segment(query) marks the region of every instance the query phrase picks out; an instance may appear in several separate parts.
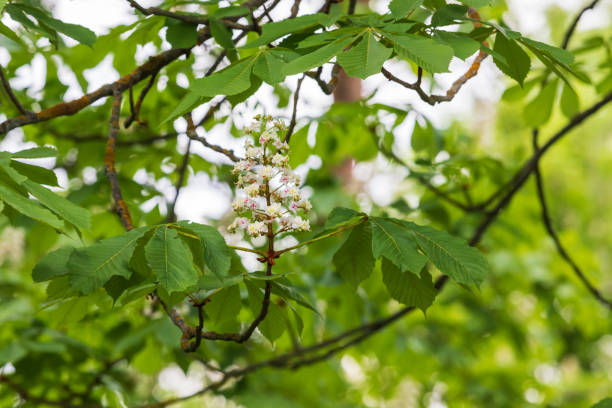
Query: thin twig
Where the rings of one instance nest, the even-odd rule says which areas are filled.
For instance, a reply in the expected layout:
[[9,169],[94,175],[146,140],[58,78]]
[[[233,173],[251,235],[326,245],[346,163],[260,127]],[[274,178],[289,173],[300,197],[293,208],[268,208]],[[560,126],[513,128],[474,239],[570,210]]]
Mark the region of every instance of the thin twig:
[[291,9],[291,13],[289,17],[291,19],[292,19],[298,16],[301,0],[294,0],[294,1],[293,5]]
[[578,23],[582,17],[585,12],[589,10],[594,8],[598,4],[600,0],[593,0],[590,4],[581,9],[574,19],[572,23],[566,32],[562,44],[560,48],[567,49],[570,40],[574,33]]
[[331,95],[336,87],[338,82],[338,78],[340,73],[340,67],[338,64],[334,64],[332,71],[331,77],[329,82],[325,82],[321,77],[322,71],[322,67],[320,67],[314,72],[310,71],[305,73],[305,75],[315,80],[323,92],[327,95]]
[[[543,185],[543,180],[538,161],[533,169],[537,188],[538,199],[540,204],[542,220],[549,235],[554,242],[559,254],[573,270],[576,275],[583,283],[589,292],[601,303],[608,308],[612,310],[612,302],[603,297],[600,291],[593,285],[570,255],[561,242],[556,232],[553,227]],[[539,150],[538,141],[538,132],[537,129],[533,131],[533,147],[535,153]]]
[[111,113],[109,137],[107,142],[104,163],[105,172],[111,186],[111,190],[114,201],[116,211],[126,230],[133,230],[133,225],[128,207],[123,198],[118,181],[115,165],[115,152],[117,137],[119,129],[119,119],[122,97],[121,91],[115,90],[113,94],[113,100]]
[[208,148],[224,155],[234,162],[240,161],[241,159],[235,155],[232,149],[226,149],[220,146],[213,144],[209,143],[204,137],[201,137],[196,134],[196,129],[192,118],[190,114],[186,115],[185,116],[188,124],[187,129],[187,136],[192,140],[198,141]]
[[32,113],[27,111],[19,101],[12,89],[7,79],[4,74],[2,67],[0,65],[0,79],[7,94],[17,109],[22,115],[26,116]]
[[286,134],[284,140],[285,142],[289,143],[295,128],[297,119],[297,108],[299,100],[299,95],[302,83],[306,75],[304,74],[299,80],[298,78],[296,89],[294,93],[293,102],[293,108],[291,120]]
[[[146,86],[144,87],[139,96],[138,100],[131,110],[131,115],[126,119],[124,123],[124,127],[127,128],[132,124],[134,120],[139,121],[139,115],[142,104],[147,94],[154,84],[157,76],[158,72],[154,72],[150,77],[150,79]],[[132,88],[130,86],[130,93]]]

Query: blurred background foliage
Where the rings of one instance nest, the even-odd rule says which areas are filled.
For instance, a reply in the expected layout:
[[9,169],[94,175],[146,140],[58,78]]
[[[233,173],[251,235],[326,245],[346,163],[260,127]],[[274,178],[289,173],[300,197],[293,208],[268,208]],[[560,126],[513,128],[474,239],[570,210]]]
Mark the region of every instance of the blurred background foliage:
[[[413,313],[360,344],[318,364],[292,371],[267,368],[233,382],[216,392],[180,403],[180,407],[224,406],[269,407],[589,407],[612,392],[612,314],[590,294],[559,255],[543,224],[533,180],[529,180],[483,237],[478,247],[486,256],[493,270],[478,291],[449,284],[426,313]],[[545,139],[564,126],[572,115],[612,89],[611,24],[579,30],[569,46],[590,83],[571,80],[580,100],[561,101],[561,90],[550,101],[550,117],[546,117],[546,101],[531,102],[538,96],[543,68],[537,65],[522,89],[499,75],[493,79],[506,91],[496,100],[475,97],[470,112],[449,113],[442,122],[418,104],[398,104],[388,96],[332,105],[332,98],[309,100],[326,108],[324,112],[302,117],[292,138],[292,165],[310,162],[305,182],[311,190],[313,231],[321,228],[333,207],[349,207],[375,215],[388,215],[434,226],[469,240],[483,214],[459,209],[423,186],[423,179],[467,205],[482,202],[504,184],[531,154],[531,124],[541,124],[540,133]],[[32,394],[55,400],[70,392],[83,394],[83,404],[99,400],[106,406],[132,406],[177,395],[186,395],[215,380],[217,374],[199,361],[211,361],[223,367],[261,361],[295,345],[291,326],[272,344],[259,334],[245,346],[207,342],[195,355],[186,355],[179,346],[180,332],[144,295],[118,309],[105,293],[54,303],[54,287],[32,282],[31,270],[48,251],[79,239],[73,234],[62,235],[5,207],[0,218],[0,370]],[[541,166],[554,227],[575,260],[606,297],[612,298],[612,183],[611,107],[606,108],[575,130],[543,157]],[[182,120],[157,125],[187,92],[182,84],[199,77],[214,58],[195,50],[188,58],[168,65],[145,99],[138,124],[120,132],[117,154],[120,182],[136,226],[165,222],[187,143]],[[92,211],[92,228],[81,233],[84,243],[123,233],[123,226],[111,210],[110,190],[102,168],[111,101],[107,100],[73,115],[12,131],[5,143],[52,145],[58,149],[57,161],[46,165],[56,170],[69,200]],[[14,41],[0,35],[0,44],[11,56],[4,69],[8,78],[37,59],[44,61],[43,87],[14,89],[22,104],[37,110],[63,101],[68,87],[59,72],[68,70],[84,91],[91,90],[86,72],[112,54],[112,67],[123,75],[143,61],[141,50],[161,50],[164,17],[151,17],[144,23],[115,27],[92,45],[53,45],[34,31],[22,31]],[[300,309],[304,327],[299,342],[307,345],[388,314],[401,308],[385,291],[378,263],[372,276],[355,292],[335,272],[330,260],[344,238],[332,238],[280,259],[276,270],[291,272],[290,279],[314,303],[322,316]],[[240,127],[271,104],[256,98],[269,98],[285,118],[290,118],[292,81],[286,81],[233,107],[225,105],[203,124],[203,131],[221,135],[220,144],[239,145]],[[223,157],[191,153],[185,184],[197,189],[199,181],[215,186],[220,195],[205,200],[225,200],[232,182],[231,167]],[[559,45],[574,14],[554,3],[545,9],[547,24],[534,30],[539,39]],[[231,220],[230,210],[212,215],[198,212],[198,201],[189,203],[202,222],[225,228]],[[253,314],[243,307],[234,319],[213,322],[212,329],[235,330]],[[497,0],[480,11],[485,21],[509,16],[506,2]],[[21,406],[12,388],[0,384],[0,407]],[[4,93],[0,97],[5,118],[19,115]],[[594,12],[610,16],[611,3],[603,1]],[[519,20],[531,12],[527,7],[511,17]],[[122,104],[122,121],[130,115],[129,104]],[[194,320],[194,311],[183,304],[181,311]],[[146,80],[134,87],[134,96],[146,85]],[[287,305],[277,304],[280,313],[288,313]],[[22,406],[45,406],[34,400]]]

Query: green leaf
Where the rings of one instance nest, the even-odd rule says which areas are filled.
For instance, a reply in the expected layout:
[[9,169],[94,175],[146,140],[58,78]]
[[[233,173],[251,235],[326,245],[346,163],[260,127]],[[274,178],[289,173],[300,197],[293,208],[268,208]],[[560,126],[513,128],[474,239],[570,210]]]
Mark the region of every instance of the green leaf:
[[424,312],[433,302],[437,292],[433,284],[431,276],[425,268],[420,273],[420,277],[412,273],[402,272],[395,264],[383,257],[382,260],[382,267],[383,281],[391,297],[404,305],[416,307],[420,309]]
[[189,24],[173,18],[167,18],[165,24],[167,27],[166,36],[166,40],[171,44],[173,48],[190,48],[196,44],[198,36],[197,29],[197,25],[193,24]]
[[376,38],[370,29],[361,38],[358,43],[347,50],[338,55],[338,62],[344,69],[349,76],[358,77],[363,79],[375,74],[380,73],[383,63],[389,58],[392,53],[392,49],[386,47],[376,40]]
[[427,71],[435,73],[449,72],[448,67],[454,54],[453,49],[446,45],[441,44],[432,39],[414,35],[407,35],[387,34],[387,36],[394,44],[396,51],[399,55],[410,59]]
[[74,250],[74,248],[68,247],[66,248],[61,248],[45,255],[34,268],[32,272],[32,277],[35,282],[42,282],[68,273],[67,265],[70,257]]
[[612,408],[612,398],[604,398],[604,399],[598,402],[590,408]]
[[187,228],[196,233],[202,244],[204,255],[204,261],[206,265],[216,276],[220,278],[226,276],[231,264],[231,250],[227,245],[223,237],[216,228],[206,225],[188,222],[180,222],[177,224]]
[[28,164],[12,160],[9,165],[19,173],[24,176],[36,183],[41,184],[52,186],[58,186],[57,177],[53,171],[42,167]]
[[572,64],[574,60],[574,56],[571,52],[561,48],[549,45],[545,43],[533,40],[525,37],[521,37],[520,41],[544,53],[552,59],[557,62],[568,66]]
[[39,24],[44,25],[77,41],[90,47],[93,46],[97,39],[95,33],[87,28],[76,24],[65,23],[59,20],[53,18],[44,11],[40,9],[20,4],[13,4],[11,5],[17,7],[38,20]]
[[494,56],[493,57],[494,61],[498,68],[507,75],[516,80],[522,86],[530,68],[530,59],[526,52],[513,40],[509,40],[503,35],[498,33],[495,38],[495,42],[493,50],[504,57],[505,63]]
[[420,249],[441,272],[448,275],[458,283],[479,285],[486,277],[490,268],[487,261],[477,249],[468,245],[466,241],[460,238],[451,235],[444,231],[437,230],[433,228],[425,226],[420,226],[410,222],[399,220],[392,220],[413,233],[416,241]]
[[347,239],[333,257],[333,263],[337,270],[346,282],[347,282],[355,288],[365,279],[370,275],[373,269],[375,260],[372,254],[372,229],[369,223],[362,223],[351,230]]
[[271,291],[275,294],[284,298],[293,300],[299,305],[309,309],[314,312],[320,314],[313,305],[295,288],[287,278],[282,278],[282,279],[271,281]]
[[468,7],[461,5],[454,4],[450,4],[438,9],[433,15],[431,22],[431,26],[443,26],[453,24],[455,23],[455,20],[464,20],[468,11]]
[[284,75],[292,75],[304,72],[322,65],[341,52],[345,48],[355,40],[354,36],[347,38],[341,38],[326,45],[314,51],[304,55],[286,64],[283,69]]
[[174,292],[184,291],[191,286],[197,283],[199,276],[192,262],[192,256],[188,246],[183,241],[179,236],[177,230],[170,228],[166,224],[157,229],[154,235],[145,247],[146,258],[152,270],[159,280],[160,285],[170,294]]
[[223,289],[219,292],[211,296],[211,301],[205,305],[205,311],[214,323],[218,324],[234,318],[239,314],[241,307],[241,302],[240,291],[237,285],[233,285]]
[[402,271],[409,271],[415,274],[418,274],[427,261],[426,257],[419,253],[413,236],[403,228],[392,221],[384,218],[372,217],[370,220],[372,227],[373,236],[372,243],[372,250],[374,258],[385,257],[396,265]]
[[[219,19],[215,18],[210,18],[209,25],[211,34],[217,43],[221,46],[227,51],[227,55],[230,61],[233,62],[237,60],[238,56],[232,39],[231,32]],[[197,30],[196,32],[196,41],[197,39]]]
[[[282,335],[286,327],[283,316],[283,311],[271,300],[268,311],[263,321],[259,323],[258,327],[262,334],[271,342],[273,342]],[[264,297],[264,294],[262,290],[252,282],[245,280],[244,282],[247,288],[249,304],[252,311],[255,316],[259,315],[261,310]]]
[[561,110],[564,115],[569,119],[573,118],[580,110],[580,103],[578,94],[574,91],[571,87],[564,83],[563,85],[560,102]]
[[328,230],[336,229],[340,227],[348,224],[352,222],[357,219],[361,215],[356,211],[348,208],[340,207],[336,207],[330,213],[324,227],[327,231]]
[[243,59],[207,77],[194,80],[190,88],[195,94],[201,97],[212,97],[218,95],[233,95],[238,94],[248,89],[251,84],[251,73],[254,65],[260,54]]
[[88,294],[100,288],[113,276],[118,275],[128,279],[132,273],[128,266],[137,241],[147,229],[143,227],[128,232],[122,235],[103,240],[89,247],[76,249],[69,258],[68,267],[71,286],[84,294]]
[[63,222],[48,210],[44,208],[34,201],[25,197],[8,187],[0,184],[0,200],[4,201],[9,206],[28,217],[47,224],[56,229],[61,230],[64,226]]
[[525,106],[525,110],[523,112],[523,118],[528,125],[534,127],[539,127],[548,121],[552,113],[554,103],[558,86],[558,80],[554,80],[547,83],[537,96]]
[[389,9],[392,15],[396,19],[400,19],[404,17],[415,9],[419,7],[423,4],[423,0],[392,0],[389,4]]
[[36,147],[29,149],[23,150],[10,154],[11,158],[16,159],[31,159],[40,158],[57,157],[58,153],[57,149],[46,147]]
[[454,33],[441,30],[437,30],[435,33],[435,39],[453,48],[455,56],[464,60],[471,56],[479,50],[480,44],[468,35],[463,33]]
[[285,76],[283,73],[283,66],[285,63],[283,59],[278,54],[273,51],[265,51],[256,61],[253,68],[253,73],[267,83],[273,85],[284,80]]
[[225,288],[234,285],[238,284],[244,280],[244,275],[240,274],[242,275],[227,276],[222,280],[214,276],[210,275],[201,275],[198,281],[197,287],[202,290],[213,290],[221,288]]
[[288,19],[276,22],[268,23],[262,26],[262,35],[254,41],[246,44],[243,48],[252,48],[265,45],[275,40],[288,34],[320,26],[326,26],[332,24],[333,20],[328,15],[321,13],[300,16],[293,19]]
[[76,297],[74,298],[68,299],[60,303],[47,311],[47,315],[55,327],[63,327],[78,322],[84,318],[87,314],[89,303],[88,297]]
[[76,205],[65,198],[31,181],[27,180],[23,184],[24,187],[45,206],[61,217],[82,230],[88,230],[91,224],[89,211]]

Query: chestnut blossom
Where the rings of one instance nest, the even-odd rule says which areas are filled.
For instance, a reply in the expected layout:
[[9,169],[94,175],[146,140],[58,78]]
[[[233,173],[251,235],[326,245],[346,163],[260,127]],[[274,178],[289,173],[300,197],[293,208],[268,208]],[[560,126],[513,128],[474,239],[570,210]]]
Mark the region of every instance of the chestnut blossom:
[[227,229],[231,232],[244,231],[251,237],[276,235],[280,233],[294,231],[310,231],[309,221],[301,217],[297,212],[308,213],[312,207],[309,201],[303,197],[299,187],[302,180],[294,174],[289,166],[289,145],[280,139],[279,133],[283,133],[287,130],[284,124],[269,117],[256,116],[254,124],[244,129],[247,134],[252,135],[255,142],[249,138],[245,143],[246,158],[237,162],[234,167],[233,174],[237,175],[237,197],[232,204],[232,209],[238,216]]

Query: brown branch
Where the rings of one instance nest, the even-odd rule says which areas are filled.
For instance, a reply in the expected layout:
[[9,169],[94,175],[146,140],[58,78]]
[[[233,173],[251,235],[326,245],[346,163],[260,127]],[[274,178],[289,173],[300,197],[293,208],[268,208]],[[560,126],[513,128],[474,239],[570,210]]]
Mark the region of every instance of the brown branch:
[[[100,99],[105,97],[112,96],[115,91],[122,92],[126,90],[132,85],[141,81],[182,56],[188,53],[190,49],[172,49],[149,58],[144,64],[140,66],[130,73],[125,75],[118,80],[112,83],[104,85],[96,90],[77,99],[67,102],[63,102],[29,115],[22,115],[16,118],[11,118],[0,124],[0,134],[4,134],[15,128],[31,124],[43,122],[58,117],[72,115],[76,113]],[[204,38],[208,39],[208,33]]]
[[567,48],[572,37],[574,33],[578,23],[582,17],[585,12],[589,10],[594,8],[598,4],[600,0],[593,0],[590,4],[586,6],[582,9],[579,12],[575,17],[572,23],[566,32],[562,43],[561,48],[565,49]]
[[331,78],[328,83],[324,81],[321,77],[322,71],[322,67],[320,67],[314,72],[310,71],[305,73],[305,75],[315,80],[323,92],[327,95],[331,95],[336,87],[338,79],[340,72],[340,66],[337,64],[335,64],[332,70]]
[[115,152],[117,137],[119,129],[119,118],[122,98],[122,94],[119,90],[115,90],[113,94],[113,101],[111,113],[109,137],[107,143],[104,162],[104,166],[106,175],[109,180],[111,186],[111,190],[115,205],[115,210],[120,218],[126,230],[133,230],[133,225],[128,207],[123,199],[117,177],[115,165]]
[[291,9],[291,13],[289,17],[291,19],[292,19],[298,16],[301,0],[294,0],[294,3]]
[[[573,270],[576,275],[583,283],[589,292],[601,303],[608,308],[612,310],[612,302],[603,297],[600,291],[593,285],[570,255],[561,242],[556,232],[553,227],[544,190],[543,180],[538,163],[537,161],[533,170],[536,183],[538,197],[541,209],[542,220],[549,235],[554,242],[559,254]],[[533,137],[532,139],[534,152],[539,151],[538,140],[538,129],[533,130]]]
[[241,159],[235,155],[232,149],[226,149],[220,146],[210,143],[203,137],[198,136],[194,134],[186,134],[190,139],[198,141],[208,148],[224,155],[234,162],[240,161]]
[[[56,138],[70,140],[76,143],[99,142],[103,142],[107,141],[107,136],[93,134],[77,135],[60,133],[53,129],[46,130]],[[115,145],[121,146],[148,145],[158,141],[171,139],[177,137],[178,133],[169,133],[167,134],[150,136],[142,139],[122,140],[117,140]]]
[[357,1],[358,0],[349,0],[348,13],[348,15],[353,15],[355,12]]
[[284,139],[285,142],[289,143],[295,128],[297,120],[297,108],[299,100],[299,95],[302,83],[306,75],[304,74],[297,82],[296,91],[295,89],[293,100],[293,108],[292,115],[288,129]]
[[17,109],[22,115],[27,116],[32,114],[31,112],[27,111],[19,101],[12,89],[7,79],[4,74],[2,67],[0,65],[0,79],[7,94]]
[[407,82],[397,77],[383,67],[381,72],[386,78],[407,88],[416,91],[420,98],[428,104],[433,105],[443,102],[448,102],[452,100],[466,82],[477,74],[482,62],[488,55],[486,52],[480,51],[464,75],[463,75],[456,80],[447,91],[445,95],[428,95],[421,87],[422,70],[420,69],[418,77],[416,82],[412,83]]
[[509,204],[513,197],[526,181],[537,165],[538,161],[544,153],[570,131],[579,125],[585,120],[597,112],[608,103],[612,100],[612,92],[610,92],[599,101],[587,109],[573,117],[570,122],[555,134],[529,158],[515,174],[509,184],[509,189],[501,198],[497,204],[492,210],[488,212],[486,217],[477,228],[470,244],[474,245],[479,242],[483,234],[504,208]]

